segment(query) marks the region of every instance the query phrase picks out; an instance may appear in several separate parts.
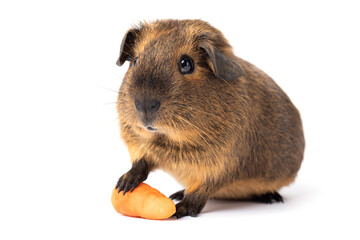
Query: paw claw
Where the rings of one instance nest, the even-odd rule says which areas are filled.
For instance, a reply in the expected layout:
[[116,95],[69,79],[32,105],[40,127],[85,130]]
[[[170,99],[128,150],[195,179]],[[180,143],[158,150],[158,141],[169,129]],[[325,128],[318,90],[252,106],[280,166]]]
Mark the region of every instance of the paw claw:
[[171,199],[174,200],[182,200],[184,197],[184,191],[186,190],[183,190],[176,192],[168,197]]
[[115,188],[118,188],[118,193],[121,193],[119,192],[123,191],[125,183],[126,183],[124,180],[124,176],[120,177],[116,186],[118,186]]
[[142,182],[141,178],[130,175],[132,174],[127,173],[120,177],[117,184],[116,185],[115,189],[119,188],[117,189],[118,193],[121,193],[119,192],[123,191],[123,195],[130,191],[131,192]]

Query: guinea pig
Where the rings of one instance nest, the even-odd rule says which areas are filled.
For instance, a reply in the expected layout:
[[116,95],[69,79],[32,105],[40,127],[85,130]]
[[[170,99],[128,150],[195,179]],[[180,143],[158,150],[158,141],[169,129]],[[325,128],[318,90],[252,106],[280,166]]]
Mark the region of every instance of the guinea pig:
[[131,62],[119,90],[117,106],[121,135],[128,148],[132,165],[131,169],[119,178],[115,188],[126,193],[132,190],[145,180],[150,172],[156,169],[161,169],[173,176],[185,189],[174,193],[170,198],[180,200],[176,205],[175,217],[198,216],[209,198],[247,200],[268,203],[283,202],[282,196],[278,193],[279,189],[293,182],[302,163],[305,145],[301,119],[298,111],[289,98],[275,82],[261,70],[250,63],[234,55],[232,48],[221,32],[206,22],[199,20],[158,20],[150,23],[145,22],[127,31],[122,41],[117,65],[122,66],[126,60]]

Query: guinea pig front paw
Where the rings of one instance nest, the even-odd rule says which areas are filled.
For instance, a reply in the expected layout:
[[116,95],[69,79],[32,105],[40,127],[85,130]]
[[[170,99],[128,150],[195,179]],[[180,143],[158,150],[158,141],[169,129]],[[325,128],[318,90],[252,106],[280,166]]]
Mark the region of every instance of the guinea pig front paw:
[[140,183],[144,181],[143,177],[138,175],[132,174],[129,172],[120,177],[115,187],[115,189],[118,189],[118,193],[120,193],[122,190],[124,196],[128,191],[132,192]]
[[176,205],[176,213],[173,215],[176,216],[178,218],[180,218],[186,216],[196,217],[200,212],[202,208],[202,206],[198,206],[200,205],[196,203],[191,201],[188,201],[185,199],[177,204]]
[[142,182],[146,180],[150,170],[148,162],[143,158],[139,160],[134,162],[131,169],[126,173],[122,176],[119,179],[114,189],[118,189],[118,193],[120,193],[120,191],[124,191],[123,194],[124,195],[129,191],[131,192]]

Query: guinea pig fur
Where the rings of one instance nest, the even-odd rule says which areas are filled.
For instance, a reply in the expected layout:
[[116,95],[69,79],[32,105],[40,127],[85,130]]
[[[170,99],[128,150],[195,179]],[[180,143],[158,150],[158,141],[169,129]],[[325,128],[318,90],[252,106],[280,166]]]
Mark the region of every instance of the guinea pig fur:
[[116,188],[125,193],[132,190],[147,178],[150,171],[161,169],[173,176],[185,189],[175,193],[169,198],[181,200],[176,206],[176,217],[195,216],[200,213],[209,198],[228,199],[243,199],[270,203],[283,201],[278,190],[294,181],[302,162],[305,144],[300,114],[288,97],[268,75],[250,63],[235,56],[230,45],[221,32],[204,21],[198,20],[158,20],[150,23],[144,22],[129,30],[123,38],[117,63],[120,67],[126,61],[130,61],[130,65],[121,85],[118,97],[117,106],[121,135],[128,148],[133,167],[119,179]]

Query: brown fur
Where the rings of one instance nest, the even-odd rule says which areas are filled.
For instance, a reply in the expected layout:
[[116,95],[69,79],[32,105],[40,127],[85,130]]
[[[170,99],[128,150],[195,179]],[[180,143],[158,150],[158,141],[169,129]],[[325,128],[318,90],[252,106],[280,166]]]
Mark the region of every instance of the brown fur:
[[220,189],[220,190],[213,195],[214,198],[227,199],[246,199],[251,198],[255,194],[259,195],[264,194],[268,192],[275,192],[282,187],[287,185],[294,181],[295,176],[290,178],[272,181],[251,179],[247,180],[240,180]]
[[[122,137],[128,147],[132,163],[144,158],[153,169],[160,168],[169,173],[185,187],[185,196],[196,195],[192,200],[205,202],[209,197],[226,198],[242,198],[257,194],[276,191],[293,181],[301,165],[304,149],[304,137],[299,113],[287,96],[273,80],[257,67],[235,56],[230,45],[221,33],[207,23],[199,20],[163,20],[150,23],[143,23],[132,29],[125,35],[121,49],[118,65],[138,57],[136,67],[131,64],[120,88],[117,106],[118,110]],[[157,132],[151,132],[145,129],[141,121],[142,115],[135,109],[134,100],[139,95],[154,96],[162,102],[154,122]],[[195,69],[192,74],[180,74],[177,64],[183,53],[194,59]]]

